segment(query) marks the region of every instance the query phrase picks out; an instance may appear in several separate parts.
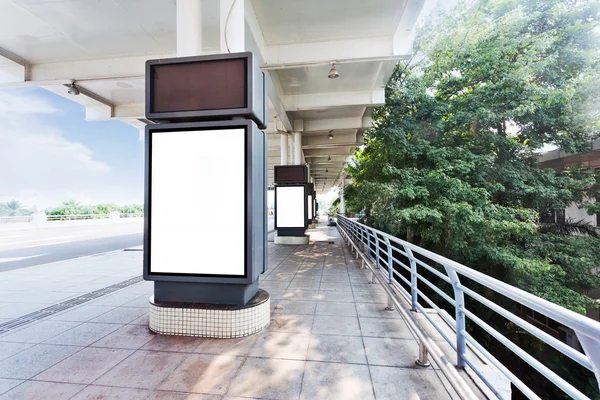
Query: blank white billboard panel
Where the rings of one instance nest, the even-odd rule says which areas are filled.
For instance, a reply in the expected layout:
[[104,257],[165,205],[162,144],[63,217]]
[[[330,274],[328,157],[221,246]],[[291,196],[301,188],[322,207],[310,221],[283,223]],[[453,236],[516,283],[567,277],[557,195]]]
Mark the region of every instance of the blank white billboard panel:
[[244,128],[163,132],[152,132],[151,144],[150,239],[150,273],[240,276],[245,275],[245,148],[246,132]]
[[305,227],[306,220],[305,215],[305,186],[275,186],[276,194],[276,216],[275,214],[277,228],[301,228]]
[[312,195],[308,195],[308,219],[312,219],[313,215],[313,211],[312,210],[313,206],[313,202]]

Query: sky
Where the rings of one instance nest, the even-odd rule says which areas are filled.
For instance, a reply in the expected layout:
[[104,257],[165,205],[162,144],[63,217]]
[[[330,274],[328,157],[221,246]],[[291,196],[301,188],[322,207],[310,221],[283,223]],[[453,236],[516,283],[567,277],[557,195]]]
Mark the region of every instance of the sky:
[[17,199],[26,207],[37,207],[38,211],[57,205],[62,201],[72,199],[84,204],[110,203],[125,204],[143,204],[143,189],[144,144],[139,138],[137,129],[119,121],[85,122],[85,107],[38,87],[0,89],[0,202]]

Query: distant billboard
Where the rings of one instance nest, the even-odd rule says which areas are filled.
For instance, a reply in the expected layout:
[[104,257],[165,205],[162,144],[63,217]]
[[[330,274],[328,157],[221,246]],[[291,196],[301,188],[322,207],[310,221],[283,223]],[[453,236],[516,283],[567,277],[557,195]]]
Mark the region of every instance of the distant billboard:
[[299,184],[307,182],[307,169],[306,165],[284,165],[280,166],[274,166],[274,184]]
[[276,208],[275,213],[275,225],[278,229],[283,228],[305,228],[306,224],[305,204],[306,198],[306,189],[304,185],[300,185],[296,186],[276,186],[275,189]]

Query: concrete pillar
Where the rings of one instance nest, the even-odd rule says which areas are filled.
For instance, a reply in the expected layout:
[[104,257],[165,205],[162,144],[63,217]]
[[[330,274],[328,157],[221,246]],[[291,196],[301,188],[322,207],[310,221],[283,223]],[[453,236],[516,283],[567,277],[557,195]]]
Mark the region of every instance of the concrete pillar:
[[288,138],[286,134],[281,134],[280,139],[281,154],[280,165],[288,165]]
[[177,0],[176,4],[177,16],[177,56],[180,57],[200,55],[202,52],[202,37],[201,10],[202,0]]
[[344,190],[345,182],[345,178],[342,178],[341,184],[340,195],[340,214],[345,215],[346,212],[345,207]]
[[233,53],[245,51],[245,0],[220,0],[220,53]]
[[308,182],[311,182],[311,177],[310,164],[307,164],[307,172]]
[[302,136],[301,132],[293,132],[294,152],[294,158],[293,163],[296,165],[301,165],[302,163]]
[[33,226],[37,228],[41,227],[45,225],[47,221],[47,215],[43,212],[37,212],[32,215],[32,222]]

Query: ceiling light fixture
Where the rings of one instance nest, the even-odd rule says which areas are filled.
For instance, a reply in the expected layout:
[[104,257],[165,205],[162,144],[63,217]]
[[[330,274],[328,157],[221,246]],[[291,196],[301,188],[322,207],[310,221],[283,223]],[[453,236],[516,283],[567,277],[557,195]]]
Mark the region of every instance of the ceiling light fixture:
[[339,76],[339,74],[336,68],[335,63],[336,62],[332,62],[331,64],[332,66],[329,72],[328,77],[328,78],[333,79],[338,78]]
[[80,93],[79,89],[76,87],[75,83],[74,79],[69,87],[68,94],[73,95],[79,95]]
[[328,161],[331,161],[331,157],[330,154],[328,157]]
[[329,131],[328,139],[331,140],[334,138],[333,133],[332,135],[332,131]]
[[328,169],[326,167],[326,173],[328,173]]

